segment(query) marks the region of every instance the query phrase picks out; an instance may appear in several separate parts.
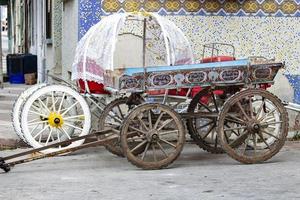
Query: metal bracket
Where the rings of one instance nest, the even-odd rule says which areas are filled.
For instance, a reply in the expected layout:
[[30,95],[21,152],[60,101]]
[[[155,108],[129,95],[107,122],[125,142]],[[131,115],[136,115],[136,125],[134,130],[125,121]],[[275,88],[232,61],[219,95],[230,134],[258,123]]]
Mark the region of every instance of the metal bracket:
[[6,162],[5,164],[5,160],[1,157],[0,158],[0,168],[6,172],[4,173],[8,173],[11,169],[10,167]]

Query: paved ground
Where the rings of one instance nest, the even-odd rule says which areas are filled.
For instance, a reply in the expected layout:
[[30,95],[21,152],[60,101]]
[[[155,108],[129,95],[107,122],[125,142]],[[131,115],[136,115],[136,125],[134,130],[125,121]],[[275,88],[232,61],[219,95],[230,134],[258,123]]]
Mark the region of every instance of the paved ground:
[[[0,199],[11,200],[17,199],[28,200],[48,200],[64,199],[81,200],[90,199],[113,200],[124,199],[128,200],[155,199],[173,200],[194,199],[231,199],[277,199],[300,199],[300,143],[290,143],[283,150],[268,163],[255,165],[243,165],[236,162],[225,155],[214,155],[201,151],[195,145],[187,144],[180,158],[169,169],[154,171],[144,171],[134,167],[123,158],[115,157],[100,147],[77,152],[72,155],[41,160],[17,166],[8,174],[0,174]],[[0,152],[0,155],[11,154],[12,151]]]

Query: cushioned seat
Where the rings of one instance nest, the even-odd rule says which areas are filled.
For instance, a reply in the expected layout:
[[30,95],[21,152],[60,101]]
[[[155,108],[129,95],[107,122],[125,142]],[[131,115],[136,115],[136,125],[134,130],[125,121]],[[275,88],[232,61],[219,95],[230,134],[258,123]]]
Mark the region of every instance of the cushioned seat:
[[[109,92],[104,89],[104,85],[93,81],[87,81],[88,86],[90,91],[90,93],[97,94],[110,94]],[[83,93],[87,90],[85,90],[85,85],[84,81],[80,79],[78,82],[80,88],[80,92]]]
[[236,60],[235,57],[229,56],[215,56],[211,57],[203,58],[201,61],[201,63],[205,63],[218,62],[232,61]]

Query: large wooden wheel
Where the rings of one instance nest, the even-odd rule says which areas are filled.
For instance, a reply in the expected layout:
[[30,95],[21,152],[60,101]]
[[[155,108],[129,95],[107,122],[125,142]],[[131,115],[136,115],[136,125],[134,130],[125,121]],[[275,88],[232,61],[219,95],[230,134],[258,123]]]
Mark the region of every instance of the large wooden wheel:
[[125,119],[121,131],[121,142],[124,154],[130,162],[139,167],[145,169],[160,169],[166,167],[174,161],[181,153],[185,140],[185,135],[184,126],[179,115],[168,106],[159,104],[147,103],[136,107]]
[[[258,89],[247,89],[234,95],[226,101],[220,113],[218,120],[218,131],[220,143],[223,149],[233,158],[243,163],[256,163],[266,161],[275,155],[283,146],[287,136],[288,130],[288,117],[287,112],[280,100],[272,94],[264,90]],[[229,126],[225,126],[226,123]]]
[[[197,117],[189,118],[187,120],[187,125],[188,131],[191,137],[199,147],[211,153],[222,153],[224,152],[218,142],[217,131],[216,132],[217,122],[217,116],[221,107],[222,107],[224,100],[214,94],[214,91],[210,89],[204,89],[197,94],[192,100],[188,108],[188,113],[192,115],[200,112],[204,115],[198,115]],[[207,102],[202,102],[202,97],[207,97]],[[207,117],[205,114],[210,115],[216,115],[216,117]]]

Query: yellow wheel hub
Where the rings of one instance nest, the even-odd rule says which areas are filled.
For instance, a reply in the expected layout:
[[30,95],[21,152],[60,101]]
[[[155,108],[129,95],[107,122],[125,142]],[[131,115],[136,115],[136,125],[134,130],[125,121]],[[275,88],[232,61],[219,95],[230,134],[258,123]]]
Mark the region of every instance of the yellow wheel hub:
[[48,118],[48,122],[51,127],[55,127],[57,128],[62,126],[64,122],[63,118],[62,117],[59,113],[51,112]]

